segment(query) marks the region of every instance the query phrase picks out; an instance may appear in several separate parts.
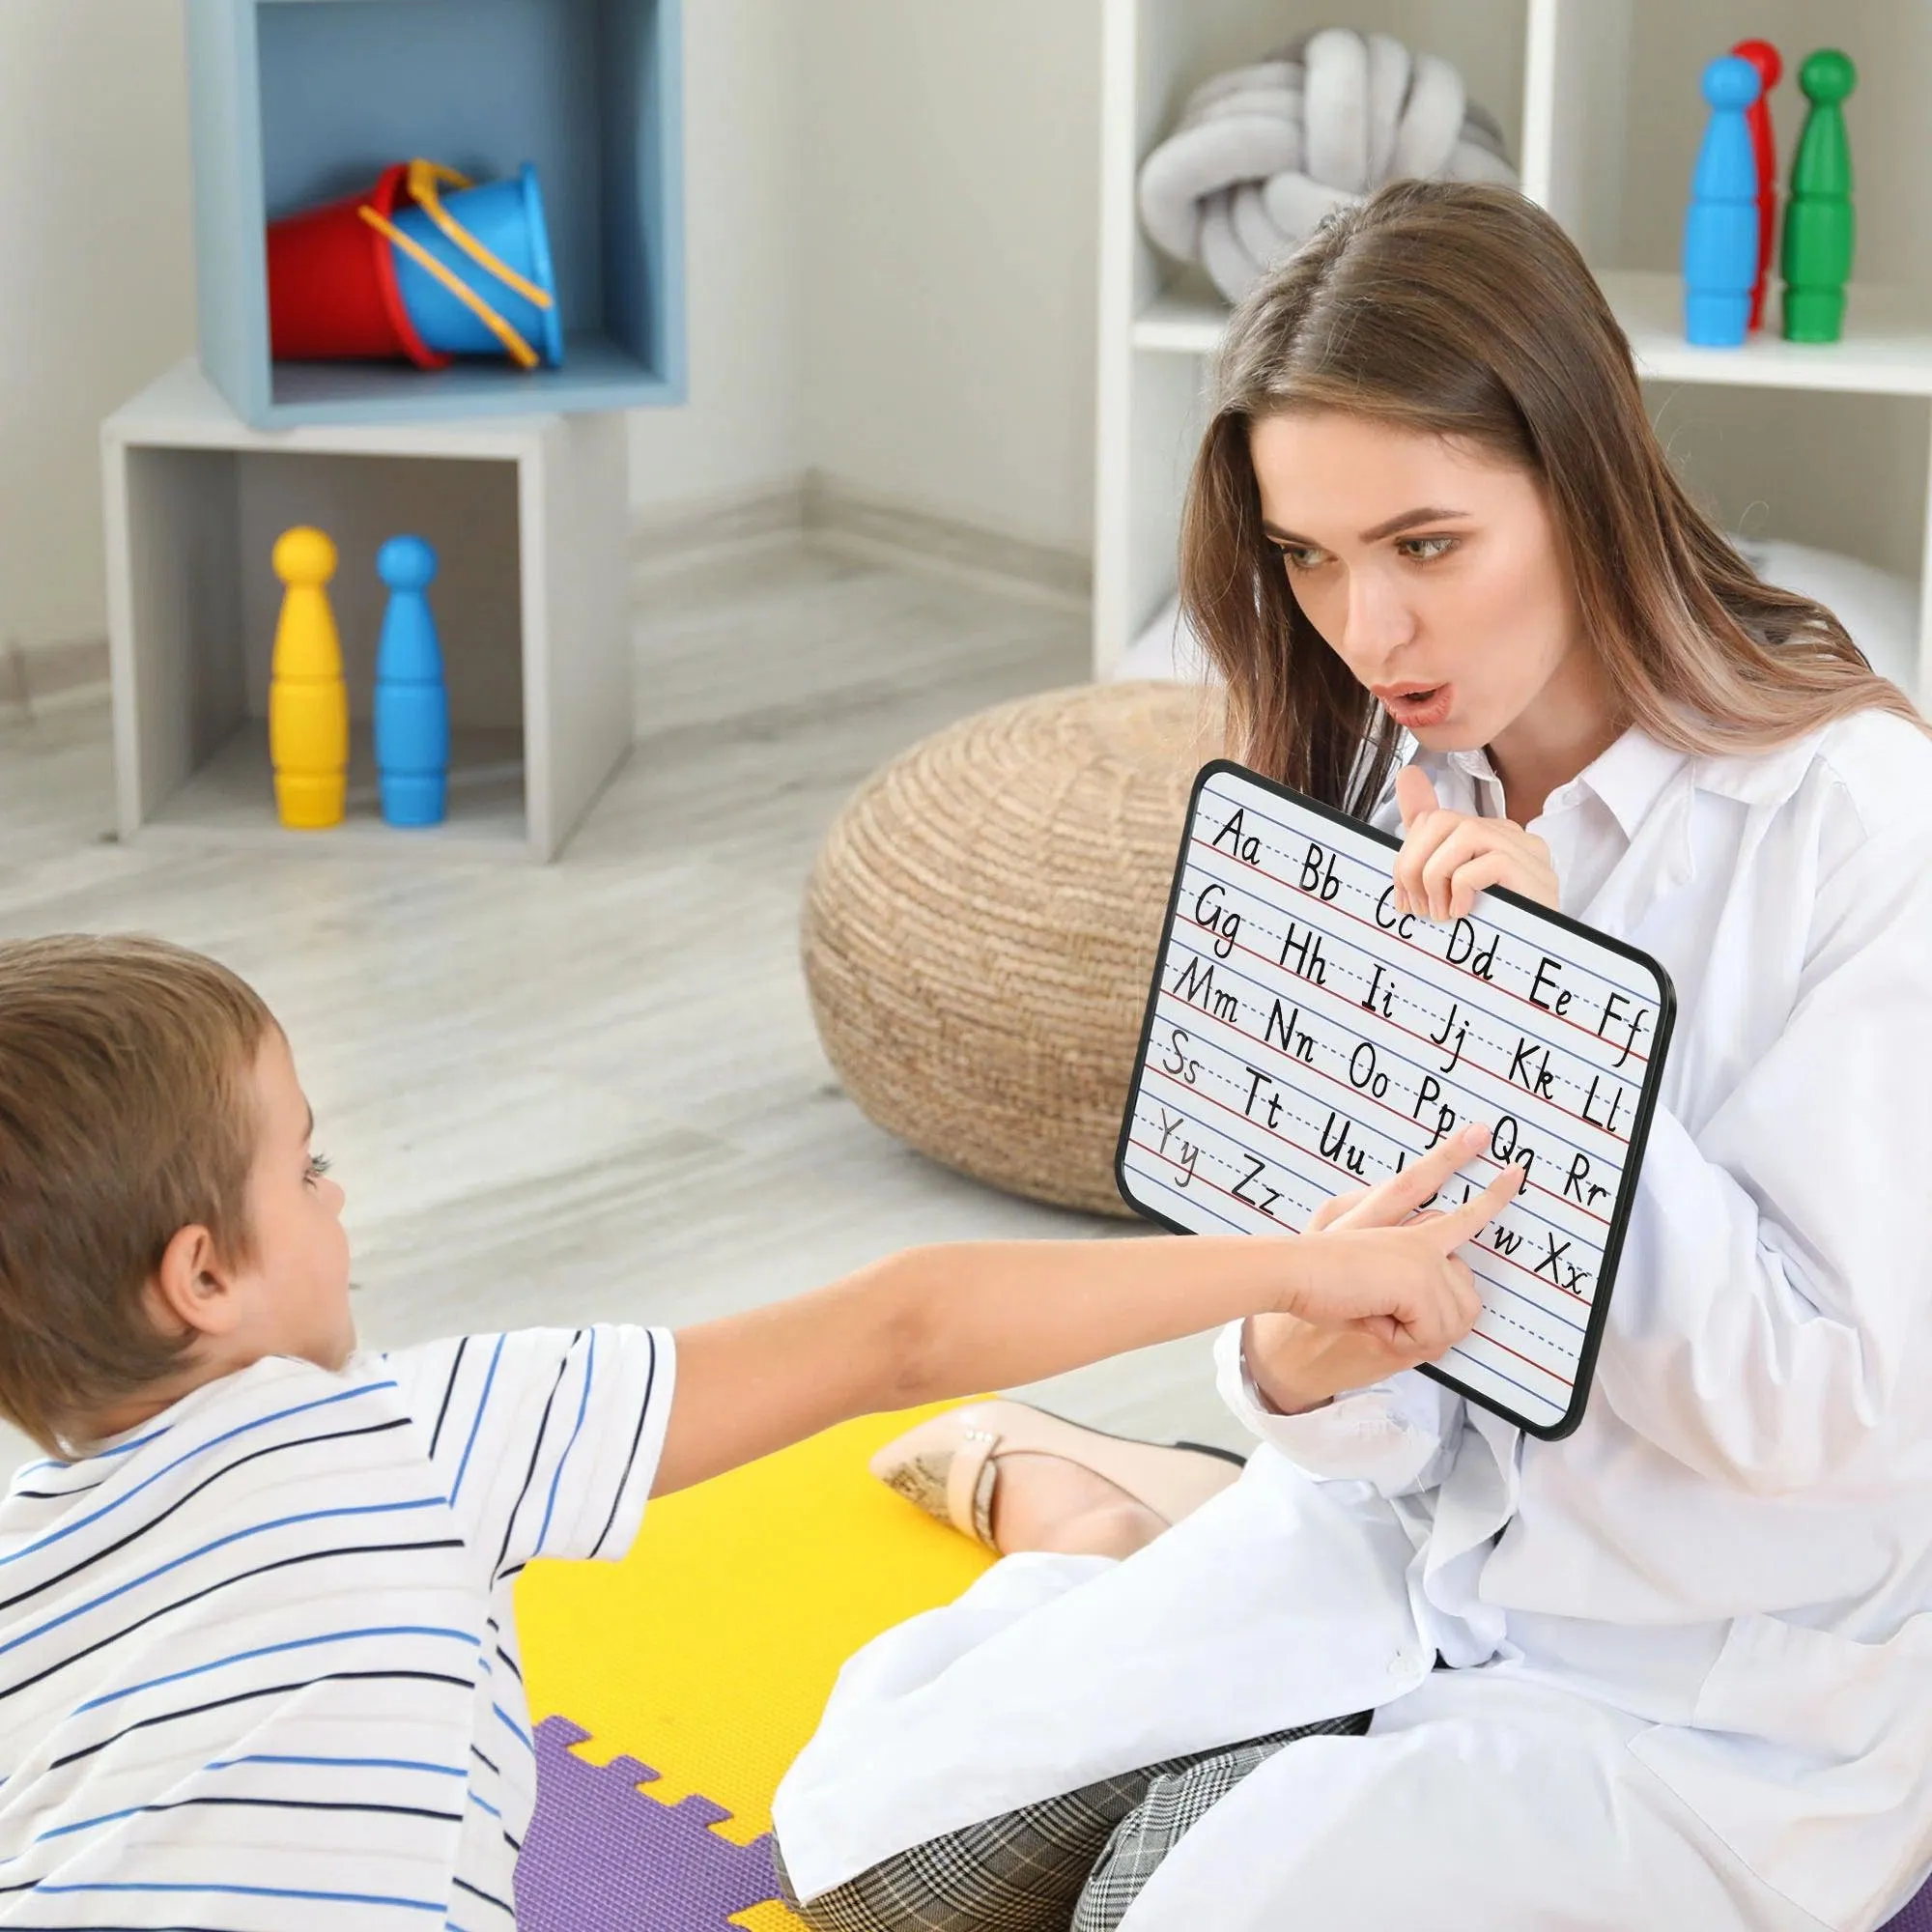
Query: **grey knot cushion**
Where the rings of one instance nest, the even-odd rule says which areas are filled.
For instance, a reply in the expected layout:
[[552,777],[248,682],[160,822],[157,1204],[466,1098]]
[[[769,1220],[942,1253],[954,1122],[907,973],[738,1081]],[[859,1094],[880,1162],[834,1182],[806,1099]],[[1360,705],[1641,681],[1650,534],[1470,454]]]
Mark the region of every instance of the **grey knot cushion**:
[[803,923],[804,967],[820,1039],[846,1091],[870,1119],[938,1161],[1015,1194],[1125,1217],[1113,1174],[1114,1154],[1192,779],[1209,754],[1212,699],[1197,688],[1151,682],[1092,686],[1034,696],[977,715],[920,743],[867,781],[831,830],[810,877]]

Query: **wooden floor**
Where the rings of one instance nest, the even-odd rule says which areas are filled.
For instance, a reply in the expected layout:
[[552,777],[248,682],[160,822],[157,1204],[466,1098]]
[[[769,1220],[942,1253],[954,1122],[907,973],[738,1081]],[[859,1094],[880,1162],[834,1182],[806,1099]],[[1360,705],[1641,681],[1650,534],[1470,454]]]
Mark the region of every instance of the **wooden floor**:
[[[982,1236],[1112,1236],[1128,1229],[1011,1200],[934,1166],[873,1127],[840,1092],[815,1039],[797,962],[798,907],[814,848],[847,794],[878,764],[937,726],[1002,698],[1086,676],[1086,619],[991,587],[791,550],[642,586],[636,751],[557,864],[548,867],[295,853],[194,853],[113,842],[108,711],[98,705],[0,727],[0,931],[148,930],[217,954],[259,986],[290,1033],[325,1150],[347,1189],[361,1334],[378,1347],[457,1330],[597,1319],[685,1323],[811,1287],[897,1245]],[[1240,1440],[1213,1397],[1203,1340],[1098,1365],[1041,1389],[1041,1399],[1084,1420],[1134,1433]],[[22,1447],[0,1431],[0,1478]]]

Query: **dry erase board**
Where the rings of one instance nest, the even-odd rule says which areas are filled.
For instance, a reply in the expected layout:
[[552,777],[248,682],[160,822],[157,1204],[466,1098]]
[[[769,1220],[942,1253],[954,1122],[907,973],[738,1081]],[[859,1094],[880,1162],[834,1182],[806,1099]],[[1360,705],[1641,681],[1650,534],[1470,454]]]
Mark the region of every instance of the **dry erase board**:
[[1470,1120],[1493,1125],[1489,1153],[1459,1176],[1444,1204],[1465,1199],[1511,1160],[1527,1170],[1517,1198],[1462,1254],[1479,1279],[1484,1307],[1474,1331],[1427,1373],[1543,1438],[1566,1435],[1581,1418],[1675,1011],[1666,973],[1645,953],[1500,889],[1481,894],[1472,916],[1445,925],[1393,912],[1393,863],[1401,841],[1229,762],[1214,762],[1196,781],[1116,1163],[1122,1194],[1138,1210],[1182,1233],[1297,1232],[1327,1198],[1379,1182]]

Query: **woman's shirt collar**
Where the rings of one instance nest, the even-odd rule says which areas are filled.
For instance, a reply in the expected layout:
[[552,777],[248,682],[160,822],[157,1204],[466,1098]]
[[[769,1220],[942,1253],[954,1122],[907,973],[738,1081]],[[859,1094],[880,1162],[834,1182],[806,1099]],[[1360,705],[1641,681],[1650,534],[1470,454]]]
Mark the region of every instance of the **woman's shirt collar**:
[[[1576,778],[1551,791],[1539,816],[1547,819],[1572,809],[1587,791],[1609,810],[1627,839],[1633,838],[1672,780],[1689,763],[1689,754],[1663,747],[1637,726],[1631,726]],[[1478,811],[1487,816],[1505,816],[1502,784],[1485,750],[1480,748],[1442,753],[1421,752],[1412,759],[1451,793],[1467,789]],[[1460,775],[1463,786],[1447,781],[1450,772]]]

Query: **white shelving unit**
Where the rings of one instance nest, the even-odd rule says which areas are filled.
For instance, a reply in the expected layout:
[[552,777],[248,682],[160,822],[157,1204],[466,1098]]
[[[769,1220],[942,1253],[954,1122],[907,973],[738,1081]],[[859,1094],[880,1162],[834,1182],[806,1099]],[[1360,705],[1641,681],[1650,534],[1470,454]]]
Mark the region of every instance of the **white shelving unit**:
[[[1456,62],[1476,98],[1501,121],[1527,192],[1562,220],[1598,274],[1629,336],[1673,459],[1725,526],[1847,552],[1918,579],[1920,700],[1932,699],[1932,234],[1922,220],[1922,102],[1932,84],[1932,12],[1903,5],[1850,10],[1815,0],[1104,0],[1094,668],[1103,677],[1172,593],[1181,495],[1204,420],[1205,378],[1227,310],[1208,283],[1161,257],[1139,231],[1136,174],[1194,86],[1220,70],[1259,58],[1305,28],[1335,23],[1382,29]],[[1846,47],[1862,76],[1850,109],[1861,242],[1844,341],[1828,347],[1786,344],[1772,327],[1741,351],[1696,349],[1684,342],[1675,256],[1692,158],[1704,122],[1695,83],[1703,62],[1749,33],[1769,37],[1784,53],[1787,74],[1774,100],[1783,179],[1805,107],[1792,78],[1805,52],[1823,44]]]
[[[415,858],[552,858],[627,753],[633,738],[624,418],[619,412],[257,431],[242,423],[192,362],[182,364],[108,418],[102,429],[118,821],[122,838],[328,852],[349,849]],[[276,818],[265,725],[270,657],[282,588],[268,561],[276,535],[294,524],[315,524],[336,542],[340,562],[330,585],[353,711],[347,819],[327,831],[286,831]],[[453,728],[447,818],[438,827],[399,830],[382,821],[366,727],[384,591],[372,567],[381,541],[407,529],[435,544],[441,564],[430,596],[438,618]]]

